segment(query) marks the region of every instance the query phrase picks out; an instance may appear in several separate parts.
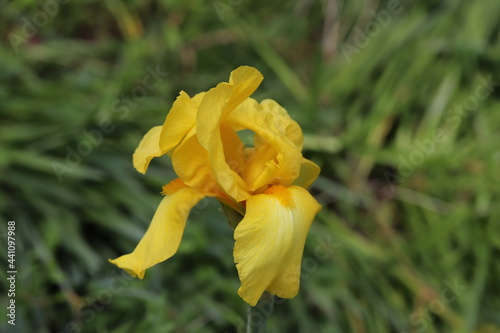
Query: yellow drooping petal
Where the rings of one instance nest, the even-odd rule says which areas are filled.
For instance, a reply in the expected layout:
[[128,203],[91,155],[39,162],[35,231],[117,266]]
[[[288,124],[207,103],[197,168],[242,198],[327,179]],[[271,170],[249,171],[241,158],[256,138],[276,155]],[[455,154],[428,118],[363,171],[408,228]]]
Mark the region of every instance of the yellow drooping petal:
[[162,151],[159,144],[161,131],[162,131],[162,126],[157,126],[149,130],[143,138],[139,145],[136,149],[133,155],[133,165],[136,170],[143,174],[145,173],[148,167],[150,162],[154,157],[158,157],[164,154],[164,151]]
[[123,269],[133,276],[143,279],[146,269],[169,258],[175,254],[179,246],[184,231],[187,218],[191,209],[206,195],[195,189],[187,187],[181,187],[180,189],[164,197],[159,206],[146,233],[132,253],[125,255],[113,260],[108,260],[112,263]]
[[303,158],[301,165],[300,174],[298,178],[293,182],[293,186],[294,185],[300,186],[304,188],[307,188],[316,180],[320,173],[320,167],[313,162],[307,159]]
[[191,99],[184,91],[181,91],[174,103],[166,118],[162,128],[160,140],[160,146],[163,151],[167,152],[179,145],[189,132],[195,127],[196,121],[197,108],[205,93],[200,93]]
[[269,188],[264,194],[260,194],[250,197],[247,201],[246,214],[235,230],[234,236],[235,240],[234,257],[241,282],[238,294],[248,303],[254,307],[264,291],[266,291],[283,298],[293,298],[299,291],[301,261],[306,238],[311,224],[315,216],[321,207],[308,191],[301,187],[295,186],[288,187],[277,185]]

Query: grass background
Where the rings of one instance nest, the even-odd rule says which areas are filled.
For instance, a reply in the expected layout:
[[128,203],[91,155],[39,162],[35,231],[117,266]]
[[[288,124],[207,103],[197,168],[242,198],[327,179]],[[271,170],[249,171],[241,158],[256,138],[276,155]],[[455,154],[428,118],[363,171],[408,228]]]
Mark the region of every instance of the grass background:
[[[175,176],[167,158],[155,159],[145,177],[132,168],[131,155],[148,128],[161,123],[180,89],[192,95],[227,79],[230,71],[241,65],[255,66],[266,78],[253,97],[276,99],[302,125],[306,138],[304,155],[322,166],[322,174],[310,190],[324,206],[313,225],[305,249],[300,295],[290,301],[278,300],[270,319],[268,332],[483,332],[500,332],[500,223],[500,136],[499,85],[486,85],[484,80],[500,81],[500,2],[495,0],[467,1],[322,1],[304,0],[271,4],[267,1],[222,0],[218,1],[50,1],[18,1],[0,3],[0,126],[1,316],[2,332],[238,332],[244,324],[247,306],[236,294],[239,283],[232,258],[233,236],[216,201],[205,199],[192,211],[179,252],[172,259],[149,270],[144,280],[130,279],[106,260],[131,251],[145,231],[160,200],[161,186]],[[16,220],[16,327],[6,324],[6,228],[8,220]],[[139,94],[149,67],[168,73],[155,88]]]

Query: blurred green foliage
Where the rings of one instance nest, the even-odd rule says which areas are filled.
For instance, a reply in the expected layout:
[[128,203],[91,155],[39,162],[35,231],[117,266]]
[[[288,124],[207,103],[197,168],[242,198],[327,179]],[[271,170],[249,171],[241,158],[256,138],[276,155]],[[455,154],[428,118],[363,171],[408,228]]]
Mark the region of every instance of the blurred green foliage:
[[[131,279],[106,261],[132,250],[142,236],[160,200],[161,186],[175,176],[167,157],[155,160],[145,177],[132,168],[131,155],[148,128],[161,123],[180,89],[192,95],[227,79],[230,71],[243,64],[257,67],[266,78],[254,97],[277,99],[302,126],[306,135],[305,155],[322,166],[322,174],[311,189],[324,206],[313,225],[305,249],[301,289],[296,299],[277,301],[269,323],[269,332],[500,332],[500,266],[497,259],[500,253],[500,135],[499,88],[500,74],[500,2],[493,0],[469,1],[296,1],[269,4],[263,1],[223,0],[210,2],[176,1],[21,0],[0,4],[0,124],[1,318],[4,332],[235,332],[244,327],[247,305],[235,294],[239,284],[232,257],[233,236],[216,201],[205,199],[193,210],[178,255],[148,271],[144,280]],[[7,325],[6,234],[8,221],[16,220],[16,326]],[[156,85],[145,87],[144,78],[156,70]]]

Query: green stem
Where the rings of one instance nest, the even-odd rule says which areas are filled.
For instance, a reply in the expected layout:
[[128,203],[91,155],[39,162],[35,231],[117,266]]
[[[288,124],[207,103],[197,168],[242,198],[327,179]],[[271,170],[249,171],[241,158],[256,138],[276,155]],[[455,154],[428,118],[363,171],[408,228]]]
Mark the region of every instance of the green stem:
[[257,304],[253,307],[249,307],[246,329],[246,333],[265,333],[266,331],[267,321],[273,311],[274,303],[274,296],[266,292],[264,292]]

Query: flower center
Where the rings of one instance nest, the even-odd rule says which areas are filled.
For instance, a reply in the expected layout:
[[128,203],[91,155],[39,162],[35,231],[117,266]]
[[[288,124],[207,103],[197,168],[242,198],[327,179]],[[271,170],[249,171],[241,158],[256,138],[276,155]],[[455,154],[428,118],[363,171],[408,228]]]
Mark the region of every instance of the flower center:
[[283,206],[291,207],[294,206],[294,201],[288,188],[282,185],[271,185],[264,193],[264,194],[268,194],[273,196],[279,200]]
[[181,188],[185,187],[186,186],[183,181],[179,178],[176,178],[167,184],[162,187],[162,191],[161,194],[163,195],[167,195],[175,192]]

